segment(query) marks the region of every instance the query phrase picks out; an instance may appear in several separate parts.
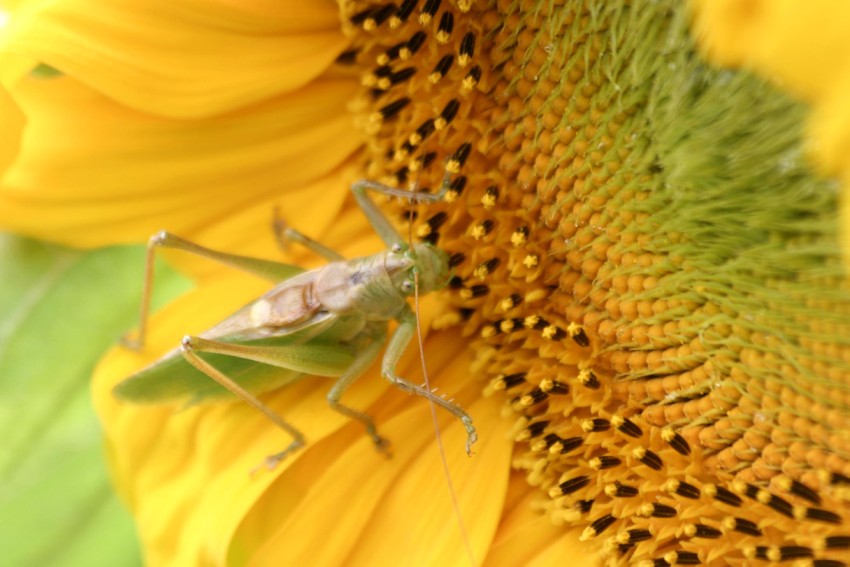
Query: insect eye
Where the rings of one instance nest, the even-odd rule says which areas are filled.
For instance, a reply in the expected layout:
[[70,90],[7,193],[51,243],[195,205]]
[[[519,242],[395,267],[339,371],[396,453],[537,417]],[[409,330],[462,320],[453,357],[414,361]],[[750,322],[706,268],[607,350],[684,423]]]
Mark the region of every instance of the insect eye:
[[401,244],[397,243],[393,244],[391,248],[391,252],[397,254],[402,252],[403,251],[403,247]]
[[409,294],[413,292],[415,283],[411,280],[404,280],[400,286],[401,291],[405,294]]

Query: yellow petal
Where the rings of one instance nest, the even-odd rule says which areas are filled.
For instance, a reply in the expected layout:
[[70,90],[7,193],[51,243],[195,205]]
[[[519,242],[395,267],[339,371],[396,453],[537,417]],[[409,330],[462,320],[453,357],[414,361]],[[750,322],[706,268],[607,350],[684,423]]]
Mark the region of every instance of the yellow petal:
[[549,516],[541,513],[539,509],[540,495],[527,482],[523,475],[515,472],[511,481],[512,492],[521,497],[507,505],[497,534],[484,563],[485,567],[512,567],[518,565],[547,567],[570,556],[570,567],[588,567],[600,565],[601,561],[598,545],[594,542],[579,542],[581,529],[574,527],[565,529],[564,525],[555,525]]
[[20,110],[4,89],[0,88],[0,123],[3,129],[0,139],[0,175],[2,175],[7,169],[16,157],[20,148],[20,140],[25,121],[24,117]]
[[9,88],[37,63],[48,64],[124,105],[150,114],[184,118],[209,116],[245,106],[298,89],[319,76],[346,47],[347,42],[340,32],[336,4],[328,1],[314,2],[220,2],[197,0],[186,2],[146,1],[143,6],[132,0],[119,1],[68,0],[40,3],[16,14],[0,47],[3,54],[2,81]]
[[[225,218],[239,218],[239,213],[249,211],[248,216],[234,222],[237,229],[247,218],[253,227],[270,227],[272,203],[281,203],[284,215],[308,215],[309,223],[320,230],[327,226],[347,192],[351,174],[343,170],[344,160],[361,144],[343,110],[353,85],[346,79],[320,79],[304,88],[231,114],[193,122],[160,120],[128,109],[68,77],[47,81],[27,77],[13,93],[29,120],[21,154],[9,171],[0,192],[0,225],[5,229],[69,245],[87,247],[108,244],[143,241],[155,230],[164,228],[190,238],[212,222]],[[240,243],[241,232],[229,234],[230,242]],[[206,241],[213,246],[229,241]]]
[[846,41],[847,33],[850,28],[850,4],[825,0],[816,0],[805,4],[791,0],[751,0],[744,2],[733,0],[693,0],[696,17],[694,26],[702,47],[712,61],[720,65],[755,69],[781,83],[783,87],[809,100],[820,99],[832,89],[835,77],[848,71],[847,56],[850,49]]
[[[258,543],[265,543],[252,557],[251,566],[302,564],[333,565],[469,565],[469,561],[442,471],[427,403],[418,398],[399,397],[399,392],[391,389],[376,404],[374,413],[382,428],[394,440],[392,460],[377,461],[369,440],[361,437],[353,446],[338,441],[320,457],[327,459],[325,464],[307,456],[300,464],[315,474],[306,482],[298,482],[298,466],[291,468],[271,487],[266,501],[259,501],[237,539],[245,549],[255,549]],[[458,398],[474,417],[482,437],[471,459],[463,451],[466,433],[457,421],[438,413],[451,476],[474,557],[483,558],[495,532],[503,502],[509,469],[510,447],[504,442],[505,426],[492,402],[481,400],[470,405],[464,402],[476,396],[477,386],[474,382]],[[458,352],[461,344],[456,333],[441,333],[425,342],[434,384],[458,384],[467,371],[470,356]],[[416,358],[409,356],[400,373],[404,376],[415,376]],[[310,487],[293,507],[293,486]],[[273,513],[277,520],[272,527],[262,528],[260,518],[269,518]],[[326,545],[328,531],[333,531],[333,545]],[[385,422],[381,417],[387,413],[396,415]],[[328,523],[326,530],[317,530],[315,526]],[[386,408],[395,404],[402,412]]]
[[[760,73],[811,105],[812,109],[808,125],[812,154],[824,173],[840,178],[845,188],[850,184],[850,164],[847,159],[850,149],[850,67],[850,3],[825,0],[804,3],[791,0],[759,0],[744,2],[733,0],[694,0],[696,32],[710,60],[719,65],[748,68]],[[843,245],[846,257],[850,257],[850,207],[845,196],[843,206]]]

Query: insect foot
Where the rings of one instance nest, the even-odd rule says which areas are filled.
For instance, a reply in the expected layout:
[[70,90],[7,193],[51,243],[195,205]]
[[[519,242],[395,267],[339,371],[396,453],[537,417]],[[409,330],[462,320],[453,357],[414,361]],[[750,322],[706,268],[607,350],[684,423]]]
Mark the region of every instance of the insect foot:
[[392,458],[391,442],[386,438],[379,436],[373,436],[372,438],[376,451],[382,454],[388,458]]
[[141,342],[136,338],[131,338],[130,332],[120,337],[120,344],[124,347],[130,350],[137,352],[143,350],[143,346]]
[[287,448],[280,452],[267,456],[260,464],[253,468],[250,472],[251,475],[255,474],[260,468],[265,468],[268,470],[273,470],[276,466],[290,455],[296,452],[304,446],[304,442],[300,440],[293,440]]
[[467,415],[464,415],[459,417],[467,432],[466,452],[470,456],[472,456],[472,445],[478,440],[477,432],[473,424],[471,417]]
[[279,207],[275,206],[273,210],[272,230],[278,245],[281,250],[286,251],[290,240],[290,233],[292,229],[281,215]]
[[200,352],[223,354],[234,354],[238,350],[235,345],[206,339],[200,337],[187,335],[182,338],[180,351],[183,357],[188,363],[237,397],[241,399],[259,411],[282,430],[290,434],[293,440],[284,451],[273,455],[266,459],[266,465],[271,468],[292,452],[305,445],[305,438],[301,432],[282,418],[254,395],[200,356]]
[[436,394],[423,386],[417,386],[389,371],[385,370],[383,374],[385,378],[398,388],[404,391],[424,397],[457,417],[465,427],[467,434],[466,451],[468,455],[472,455],[471,447],[478,440],[477,432],[473,424],[472,419],[464,409],[456,403]]

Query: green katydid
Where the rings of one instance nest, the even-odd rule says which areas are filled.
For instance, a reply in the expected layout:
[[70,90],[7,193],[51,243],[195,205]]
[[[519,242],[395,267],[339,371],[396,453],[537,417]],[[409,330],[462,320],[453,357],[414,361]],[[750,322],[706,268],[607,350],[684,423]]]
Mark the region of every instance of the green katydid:
[[113,391],[117,398],[137,402],[155,402],[186,398],[195,401],[225,396],[228,391],[252,405],[293,438],[284,450],[267,458],[269,467],[306,444],[303,434],[254,396],[286,385],[308,374],[338,378],[326,396],[331,409],[362,423],[378,450],[386,450],[388,444],[367,414],[339,402],[344,392],[370,365],[387,341],[389,320],[395,319],[400,323],[388,342],[382,362],[382,376],[401,390],[427,398],[459,418],[467,431],[466,452],[478,438],[471,418],[461,406],[432,392],[428,387],[413,384],[396,374],[396,366],[416,330],[417,318],[406,301],[411,295],[441,289],[449,282],[449,255],[429,243],[407,244],[367,194],[367,189],[391,196],[428,201],[438,200],[440,195],[417,194],[369,181],[358,181],[351,187],[356,200],[387,249],[371,256],[349,260],[295,230],[276,223],[277,238],[295,240],[331,262],[310,272],[293,265],[213,251],[163,231],[153,236],[148,245],[139,337],[131,346],[138,348],[144,344],[153,274],[154,255],[157,248],[170,248],[196,254],[281,283],[204,333],[183,337],[180,347],[118,384]]

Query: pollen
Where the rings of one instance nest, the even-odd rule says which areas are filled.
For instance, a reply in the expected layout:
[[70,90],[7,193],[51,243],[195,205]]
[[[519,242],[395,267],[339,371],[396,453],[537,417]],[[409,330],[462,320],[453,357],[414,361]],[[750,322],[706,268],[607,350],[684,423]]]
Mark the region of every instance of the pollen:
[[475,34],[472,32],[467,32],[463,37],[462,41],[461,41],[458,53],[458,62],[461,67],[466,67],[470,63],[474,56],[475,40]]
[[467,74],[461,82],[461,93],[465,95],[470,93],[478,84],[481,78],[482,72],[480,67],[474,66]]
[[528,240],[529,233],[527,227],[521,227],[512,232],[510,240],[511,244],[515,247],[523,246]]
[[478,265],[473,271],[473,276],[478,279],[483,280],[487,278],[493,271],[497,269],[500,264],[500,260],[497,258],[492,258]]
[[539,315],[529,315],[524,320],[524,326],[527,328],[532,329],[542,328],[548,325]]
[[556,341],[562,339],[566,334],[561,328],[555,325],[548,325],[544,327],[541,334],[545,338],[552,341]]
[[842,267],[835,187],[808,169],[802,139],[805,108],[750,74],[714,68],[703,59],[690,30],[688,6],[675,2],[405,0],[345,4],[347,26],[364,90],[357,102],[357,122],[365,135],[364,178],[399,178],[441,191],[442,202],[422,204],[414,234],[451,254],[453,277],[443,297],[476,350],[482,390],[522,423],[516,434],[515,463],[537,493],[537,506],[557,523],[573,526],[616,565],[740,565],[776,561],[824,566],[850,565],[850,342],[850,283]]
[[419,24],[424,26],[431,22],[432,19],[439,9],[440,8],[441,0],[426,0],[425,4],[419,15]]
[[482,221],[484,222],[477,223],[470,227],[469,234],[472,238],[476,240],[480,240],[487,236],[491,231],[493,227],[493,222],[489,220]]
[[496,204],[498,199],[498,188],[495,186],[491,186],[487,188],[487,189],[481,199],[481,203],[485,209],[489,209],[493,208]]
[[454,55],[447,55],[438,61],[432,72],[428,76],[429,83],[436,84],[450,71],[454,61]]
[[529,269],[534,268],[538,266],[540,261],[539,257],[535,254],[529,254],[524,257],[522,262],[525,267]]
[[453,28],[454,17],[451,11],[446,11],[441,14],[439,25],[435,35],[437,42],[441,44],[446,44],[450,41]]

